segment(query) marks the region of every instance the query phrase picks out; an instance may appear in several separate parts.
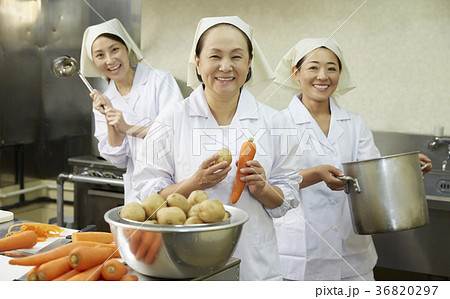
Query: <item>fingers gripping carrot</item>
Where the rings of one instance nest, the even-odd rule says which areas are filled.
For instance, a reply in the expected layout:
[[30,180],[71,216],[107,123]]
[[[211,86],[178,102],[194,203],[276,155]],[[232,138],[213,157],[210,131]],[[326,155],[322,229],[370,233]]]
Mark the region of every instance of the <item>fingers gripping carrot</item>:
[[256,152],[256,146],[253,142],[254,139],[251,136],[241,147],[238,163],[238,166],[234,185],[231,196],[231,201],[234,205],[239,199],[245,186],[245,182],[241,181],[240,178],[246,175],[241,173],[240,169],[248,167],[246,163],[254,159]]
[[19,249],[32,248],[37,242],[37,234],[33,231],[25,231],[23,232],[17,233],[13,235],[0,239],[0,251],[7,251]]

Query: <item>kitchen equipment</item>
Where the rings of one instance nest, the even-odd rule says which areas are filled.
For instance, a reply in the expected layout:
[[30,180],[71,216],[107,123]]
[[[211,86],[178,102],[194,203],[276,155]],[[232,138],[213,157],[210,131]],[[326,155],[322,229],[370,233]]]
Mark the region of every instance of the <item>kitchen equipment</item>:
[[[105,213],[104,218],[109,224],[117,246],[122,257],[132,269],[142,274],[160,278],[181,279],[201,276],[215,271],[227,263],[236,248],[242,229],[243,224],[248,220],[248,213],[238,208],[225,205],[225,209],[231,214],[230,223],[195,227],[194,226],[174,225],[134,224],[120,218],[119,213],[122,207],[114,208]],[[146,256],[138,260],[135,255],[134,240],[140,234],[148,234],[153,240],[161,238],[161,242],[154,258],[145,262]]]
[[2,223],[10,221],[14,219],[14,214],[12,212],[8,211],[0,210],[0,223]]
[[52,66],[52,70],[54,75],[61,78],[65,78],[70,77],[76,73],[77,73],[86,86],[89,90],[92,93],[93,89],[89,82],[87,80],[84,75],[79,72],[79,65],[78,63],[74,58],[67,55],[64,55],[59,57],[54,60]]
[[428,225],[429,218],[422,173],[419,160],[419,151],[393,155],[369,160],[343,163],[345,176],[339,178],[346,181],[345,192],[350,195],[349,199],[354,231],[358,234],[372,234],[401,231]]

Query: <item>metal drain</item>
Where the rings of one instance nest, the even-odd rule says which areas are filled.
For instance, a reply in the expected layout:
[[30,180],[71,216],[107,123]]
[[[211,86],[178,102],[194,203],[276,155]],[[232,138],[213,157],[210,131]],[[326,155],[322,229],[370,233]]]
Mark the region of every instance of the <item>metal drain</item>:
[[437,187],[440,192],[446,193],[450,193],[450,180],[439,180],[437,183]]

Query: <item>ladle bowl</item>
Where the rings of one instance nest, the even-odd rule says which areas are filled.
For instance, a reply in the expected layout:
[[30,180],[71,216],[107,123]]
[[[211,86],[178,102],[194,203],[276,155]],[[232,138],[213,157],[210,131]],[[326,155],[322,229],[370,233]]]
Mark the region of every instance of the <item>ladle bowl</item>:
[[91,92],[94,90],[83,74],[79,73],[79,65],[75,58],[71,57],[67,55],[64,55],[54,59],[52,66],[52,71],[55,76],[61,78],[66,78],[70,77],[75,74],[78,74],[81,79],[89,90]]

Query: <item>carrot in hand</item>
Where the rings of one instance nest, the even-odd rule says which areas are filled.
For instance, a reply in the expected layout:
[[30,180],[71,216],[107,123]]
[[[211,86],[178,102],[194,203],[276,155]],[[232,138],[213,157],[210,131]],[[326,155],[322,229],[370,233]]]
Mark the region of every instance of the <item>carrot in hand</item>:
[[99,280],[101,276],[102,266],[103,265],[96,265],[86,270],[81,272],[74,276],[66,280],[69,281],[95,281]]
[[20,249],[32,248],[37,242],[37,234],[33,231],[25,231],[23,232],[17,233],[13,235],[0,239],[0,252],[13,250]]
[[70,264],[67,256],[63,256],[63,257],[58,258],[45,263],[39,266],[38,272],[38,276],[39,280],[45,281],[49,281],[54,279],[71,270],[72,270],[72,268]]
[[107,261],[103,264],[103,266],[101,274],[102,278],[109,281],[117,281],[121,279],[128,272],[128,268],[122,263],[118,260],[116,259],[112,259]]
[[85,241],[91,241],[101,243],[107,243],[105,244],[111,243],[114,241],[112,233],[104,232],[76,232],[72,234],[72,242]]
[[75,269],[79,271],[83,271],[88,269],[96,265],[98,265],[113,257],[115,251],[113,248],[97,247],[93,247],[81,246],[72,250],[69,255],[69,262],[71,266]]
[[240,172],[241,169],[248,167],[246,163],[254,159],[256,152],[256,146],[253,142],[254,139],[250,136],[247,141],[242,144],[239,156],[237,171],[236,175],[235,182],[230,199],[233,204],[237,202],[241,195],[246,183],[240,180],[240,178],[247,175]]

